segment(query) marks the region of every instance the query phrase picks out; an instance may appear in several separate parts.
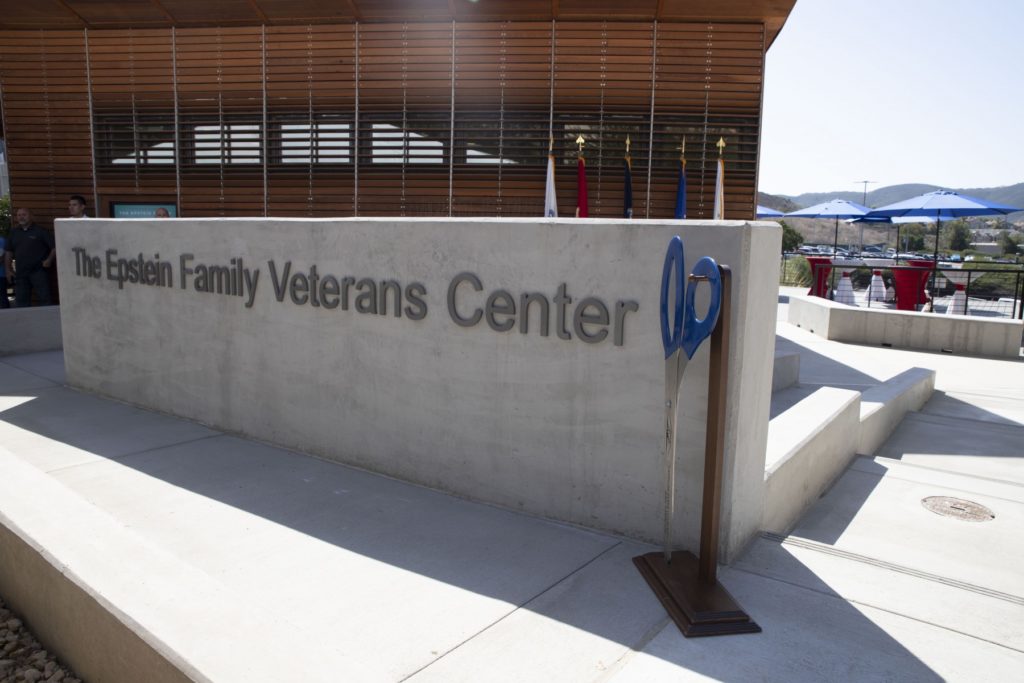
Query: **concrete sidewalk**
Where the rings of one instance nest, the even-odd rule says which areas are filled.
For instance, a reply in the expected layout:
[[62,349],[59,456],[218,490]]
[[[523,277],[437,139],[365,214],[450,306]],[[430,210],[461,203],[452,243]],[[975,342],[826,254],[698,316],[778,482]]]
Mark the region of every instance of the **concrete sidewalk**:
[[[69,660],[86,679],[184,680],[238,681],[725,680],[1024,680],[1024,394],[1024,363],[843,346],[780,323],[779,337],[802,354],[802,383],[876,383],[914,366],[937,368],[936,394],[922,412],[909,416],[875,458],[859,458],[786,537],[760,537],[737,565],[721,570],[720,579],[765,631],[758,635],[684,640],[629,560],[650,546],[466,501],[65,388],[60,352],[0,358],[0,532],[0,592],[5,592],[24,563],[44,561],[37,598],[18,609],[52,615],[29,622],[43,642]],[[971,523],[937,515],[923,508],[920,499],[936,495],[966,498],[994,510],[994,521]],[[141,646],[96,650],[97,632],[121,627]],[[76,595],[49,592],[64,582],[78,586]],[[97,627],[96,604],[113,617]]]

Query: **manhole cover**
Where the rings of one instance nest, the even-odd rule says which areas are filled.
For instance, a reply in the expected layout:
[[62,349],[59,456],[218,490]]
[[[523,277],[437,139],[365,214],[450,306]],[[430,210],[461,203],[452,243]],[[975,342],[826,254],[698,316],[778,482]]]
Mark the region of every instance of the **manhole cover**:
[[989,508],[968,500],[942,496],[933,496],[922,499],[922,504],[925,508],[937,514],[969,522],[981,522],[993,520],[995,515]]

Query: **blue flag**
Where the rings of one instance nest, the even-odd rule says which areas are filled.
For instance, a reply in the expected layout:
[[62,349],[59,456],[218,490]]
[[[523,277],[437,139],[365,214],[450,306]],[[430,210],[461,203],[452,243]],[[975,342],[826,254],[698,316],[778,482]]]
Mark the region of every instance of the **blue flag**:
[[633,199],[631,169],[631,160],[628,154],[624,158],[624,187],[623,191],[624,203],[624,218],[631,219],[633,216]]
[[685,159],[681,158],[679,164],[679,172],[674,219],[686,219],[686,164]]

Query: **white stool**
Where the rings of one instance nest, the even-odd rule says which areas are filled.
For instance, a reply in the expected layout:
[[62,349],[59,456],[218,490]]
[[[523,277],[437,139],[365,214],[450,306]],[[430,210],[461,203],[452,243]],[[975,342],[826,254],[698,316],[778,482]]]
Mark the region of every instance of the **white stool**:
[[967,298],[964,284],[954,283],[955,291],[947,307],[946,315],[969,315],[967,308]]
[[835,302],[852,306],[856,305],[851,278],[851,271],[843,270],[835,294]]
[[881,270],[873,270],[868,292],[868,300],[871,301],[884,302],[886,298],[886,292],[884,282],[881,276]]

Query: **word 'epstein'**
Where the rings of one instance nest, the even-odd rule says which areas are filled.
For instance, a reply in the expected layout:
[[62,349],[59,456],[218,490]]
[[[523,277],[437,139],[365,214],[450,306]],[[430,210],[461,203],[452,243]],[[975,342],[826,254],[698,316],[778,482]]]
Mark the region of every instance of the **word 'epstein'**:
[[[170,261],[161,261],[158,253],[151,259],[146,259],[142,253],[129,259],[117,258],[118,250],[109,248],[105,253],[105,270],[107,279],[118,283],[118,288],[123,289],[125,283],[167,287],[173,286],[172,268]],[[98,279],[102,277],[104,270],[100,257],[90,255],[84,248],[74,247],[76,275]]]

